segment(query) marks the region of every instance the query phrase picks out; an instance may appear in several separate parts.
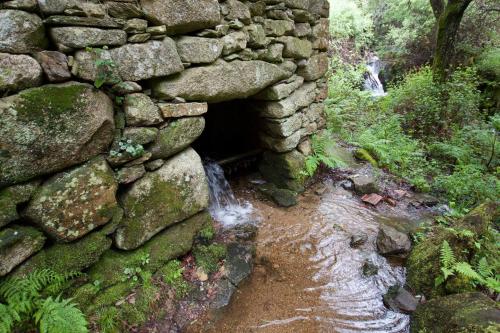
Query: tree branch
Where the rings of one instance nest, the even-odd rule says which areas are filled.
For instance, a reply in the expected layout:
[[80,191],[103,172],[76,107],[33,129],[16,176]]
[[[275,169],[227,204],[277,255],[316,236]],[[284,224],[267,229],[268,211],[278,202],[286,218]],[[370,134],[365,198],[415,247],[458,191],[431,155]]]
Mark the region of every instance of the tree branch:
[[444,11],[445,5],[444,0],[430,0],[430,3],[436,20],[439,20],[440,17]]

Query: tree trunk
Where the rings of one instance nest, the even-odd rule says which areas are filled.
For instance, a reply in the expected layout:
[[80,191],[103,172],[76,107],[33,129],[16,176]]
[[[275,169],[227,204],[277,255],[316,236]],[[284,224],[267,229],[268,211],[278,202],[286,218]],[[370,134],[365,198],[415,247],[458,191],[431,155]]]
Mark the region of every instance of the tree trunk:
[[[465,11],[472,1],[473,0],[448,0],[447,4],[444,8],[439,16],[438,25],[436,48],[433,63],[433,69],[437,79],[444,80],[448,75],[448,71],[454,54],[456,38],[457,36],[459,27]],[[439,8],[443,8],[438,5],[436,0],[431,0],[431,4],[433,7],[434,14],[439,13]]]

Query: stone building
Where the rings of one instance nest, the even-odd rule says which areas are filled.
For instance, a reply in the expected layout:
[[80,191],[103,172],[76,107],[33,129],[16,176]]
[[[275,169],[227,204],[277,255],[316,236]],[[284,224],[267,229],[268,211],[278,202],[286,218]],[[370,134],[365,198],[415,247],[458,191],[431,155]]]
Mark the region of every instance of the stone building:
[[[190,251],[195,234],[211,219],[206,212],[209,203],[207,182],[200,155],[234,153],[255,149],[263,151],[259,168],[264,177],[281,188],[301,192],[303,179],[300,173],[306,156],[311,153],[310,136],[324,126],[323,101],[327,94],[328,1],[324,0],[117,0],[113,1],[41,0],[9,0],[0,3],[0,276],[22,275],[34,270],[48,268],[58,272],[84,271],[104,288],[120,288],[121,280],[116,276],[131,262],[148,252],[148,269],[155,272],[168,261]],[[87,292],[85,298],[96,299],[100,295]],[[91,290],[84,284],[75,294]]]

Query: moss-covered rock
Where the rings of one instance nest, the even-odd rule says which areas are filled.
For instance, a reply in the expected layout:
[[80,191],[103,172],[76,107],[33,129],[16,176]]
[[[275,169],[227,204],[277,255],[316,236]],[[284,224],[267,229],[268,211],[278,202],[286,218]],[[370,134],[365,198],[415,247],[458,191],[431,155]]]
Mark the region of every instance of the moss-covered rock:
[[0,190],[0,227],[2,227],[13,221],[18,219],[19,217],[17,209],[17,205],[29,201],[29,200],[35,191],[40,182],[36,180],[27,183],[11,186]]
[[497,304],[483,294],[479,293],[464,293],[449,296],[436,298],[418,306],[416,312],[412,315],[411,328],[411,333],[432,332],[469,333],[491,333],[500,331],[500,310]]
[[3,276],[7,274],[18,265],[42,248],[46,238],[42,233],[32,227],[16,226],[12,226],[1,231],[0,232],[0,276]]
[[58,273],[64,274],[70,272],[79,272],[89,267],[98,261],[100,257],[105,251],[111,247],[112,241],[108,238],[104,232],[94,232],[73,243],[59,244],[55,244],[39,252],[25,262],[14,271],[14,275],[23,276],[35,270],[50,269]]
[[374,167],[378,167],[378,163],[367,150],[363,149],[357,149],[354,154],[354,156],[358,159],[362,161],[365,161],[369,163]]
[[288,189],[297,192],[302,192],[304,189],[304,177],[301,172],[304,170],[305,164],[305,156],[296,150],[282,154],[270,152],[265,152],[261,163],[259,169],[263,176],[269,181],[273,183],[280,188]]
[[286,189],[281,189],[271,183],[267,183],[269,184],[264,184],[258,187],[259,191],[272,200],[278,205],[282,207],[290,207],[295,205],[298,203],[297,198],[297,193],[293,191]]
[[131,188],[122,196],[120,200],[125,212],[125,217],[115,236],[116,246],[121,249],[128,250],[137,248],[166,227],[181,221],[199,212],[208,207],[208,186],[203,166],[200,158],[194,150],[189,148],[166,162],[161,168],[156,171],[148,173],[142,178],[133,184]]
[[173,121],[166,127],[160,130],[155,141],[148,150],[153,154],[152,159],[165,159],[185,149],[201,135],[205,127],[205,119],[202,117],[188,117]]
[[83,165],[66,172],[56,175],[43,184],[30,202],[25,212],[25,216],[38,225],[52,237],[59,241],[68,242],[80,238],[92,230],[106,223],[112,218],[114,210],[117,204],[115,195],[118,186],[111,169],[103,157],[98,157]]
[[[407,268],[408,272],[407,283],[412,290],[430,297],[442,296],[450,293],[465,292],[474,289],[469,281],[460,275],[455,275],[438,287],[435,287],[435,279],[441,274],[440,251],[443,241],[448,241],[458,261],[471,261],[485,256],[491,264],[498,259],[498,248],[495,244],[495,237],[489,237],[489,229],[497,223],[500,217],[499,203],[489,202],[478,207],[454,225],[453,229],[440,226],[434,227],[427,237],[415,245],[407,261]],[[473,232],[474,237],[461,237],[459,232],[466,230]],[[479,249],[474,245],[480,236],[482,247]]]
[[19,94],[0,99],[0,141],[2,145],[0,149],[0,187],[22,182],[41,175],[50,174],[85,161],[107,150],[113,138],[114,125],[112,101],[103,93],[94,89],[90,85],[73,82],[62,84],[48,85],[23,91]]
[[121,282],[126,276],[124,273],[125,268],[141,267],[142,269],[154,272],[170,260],[185,254],[191,249],[194,238],[205,223],[211,219],[207,212],[202,212],[190,218],[167,229],[154,237],[137,250],[124,252],[125,251],[110,250],[105,253],[96,265],[91,268],[89,274],[92,281],[96,280],[101,281],[103,288]]

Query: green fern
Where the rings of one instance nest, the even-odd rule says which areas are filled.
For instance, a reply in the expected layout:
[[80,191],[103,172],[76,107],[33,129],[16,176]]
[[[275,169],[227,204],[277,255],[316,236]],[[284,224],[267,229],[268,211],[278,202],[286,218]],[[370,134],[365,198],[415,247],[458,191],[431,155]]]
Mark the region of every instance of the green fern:
[[435,286],[437,287],[445,282],[451,276],[457,274],[469,278],[474,285],[480,285],[486,287],[486,288],[495,292],[500,292],[500,281],[497,275],[495,276],[493,267],[490,266],[486,258],[481,258],[478,263],[475,270],[468,262],[457,262],[456,258],[452,249],[448,242],[444,240],[441,246],[440,253],[440,261],[441,265],[440,270],[443,273],[435,278]]
[[0,316],[3,320],[0,323],[0,333],[7,333],[11,332],[13,327],[19,326],[26,322],[33,320],[39,327],[40,333],[79,332],[87,332],[85,316],[68,300],[61,300],[59,296],[54,299],[51,297],[46,298],[43,296],[58,293],[64,284],[80,273],[74,273],[60,274],[48,269],[45,270],[35,271],[23,278],[15,277],[10,277],[6,278],[0,282]]
[[313,154],[307,157],[305,163],[305,170],[303,171],[303,175],[312,177],[315,173],[319,166],[322,164],[329,168],[343,167],[346,166],[344,162],[334,156],[328,154],[326,150],[327,145],[332,143],[331,135],[327,134],[320,136],[317,135],[313,136],[311,142]]
[[0,303],[0,333],[7,333],[11,332],[12,328],[13,328],[15,323],[19,321],[21,319],[18,313],[12,309],[10,307]]
[[41,302],[38,309],[34,315],[35,322],[39,327],[41,333],[65,333],[69,332],[78,333],[84,333],[88,332],[86,319],[82,312],[77,308],[75,304],[71,303],[71,299],[67,299],[61,300],[59,296],[54,299],[49,297]]

